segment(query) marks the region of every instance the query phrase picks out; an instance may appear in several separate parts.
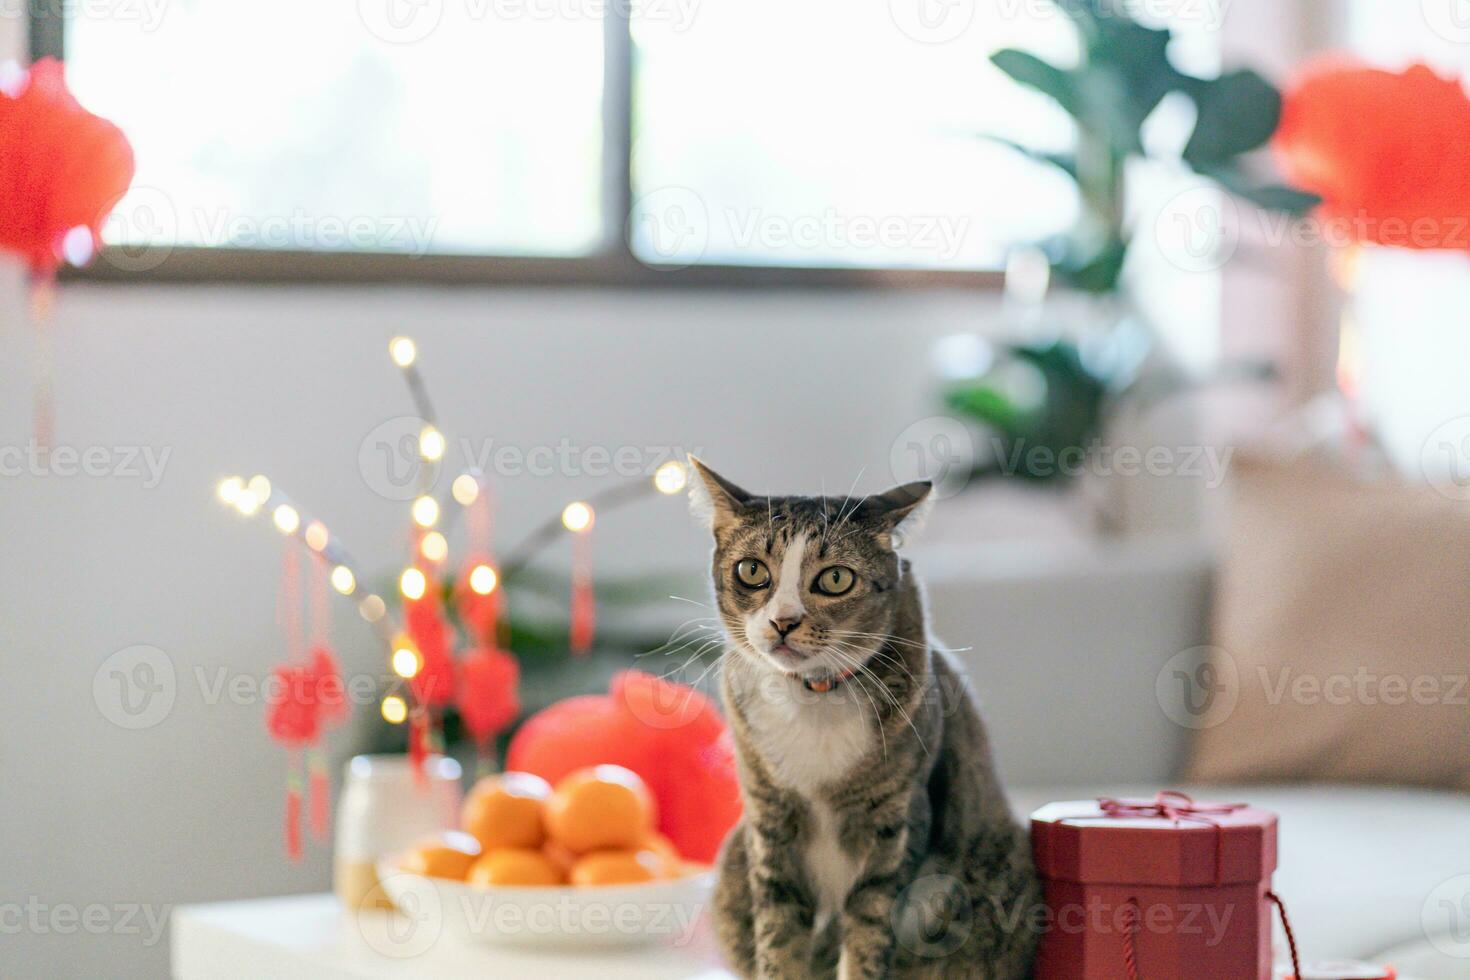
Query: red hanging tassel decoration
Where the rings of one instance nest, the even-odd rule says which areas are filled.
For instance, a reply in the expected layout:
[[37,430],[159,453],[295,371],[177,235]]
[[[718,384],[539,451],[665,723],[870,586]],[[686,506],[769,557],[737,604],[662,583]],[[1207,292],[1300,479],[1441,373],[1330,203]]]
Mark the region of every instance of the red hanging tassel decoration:
[[590,529],[590,523],[586,528],[574,533],[574,552],[570,617],[570,649],[574,655],[583,656],[591,651],[595,632],[595,598],[592,581]]
[[415,708],[411,714],[409,722],[409,756],[411,769],[420,784],[426,784],[424,765],[427,754],[427,711],[422,708]]
[[302,856],[301,815],[301,793],[298,778],[293,770],[288,777],[285,804],[283,832],[287,857],[292,861],[299,861]]
[[519,664],[509,652],[491,647],[472,650],[462,656],[457,700],[465,727],[476,742],[483,769],[487,769],[491,740],[513,722],[521,710],[518,694]]
[[318,749],[310,753],[308,790],[309,794],[309,810],[310,826],[313,837],[319,841],[326,841],[329,835],[330,813],[330,787],[324,758]]

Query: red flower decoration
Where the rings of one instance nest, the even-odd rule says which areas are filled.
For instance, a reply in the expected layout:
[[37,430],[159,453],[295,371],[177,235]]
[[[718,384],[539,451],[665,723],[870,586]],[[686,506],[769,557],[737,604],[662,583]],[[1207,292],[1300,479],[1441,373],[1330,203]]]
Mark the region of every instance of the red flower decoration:
[[515,658],[503,650],[488,648],[472,650],[462,657],[458,691],[458,703],[465,726],[475,740],[482,745],[510,725],[520,713],[521,708],[518,697],[519,665]]
[[739,819],[741,808],[732,743],[721,715],[709,699],[691,687],[670,683],[634,670],[615,675],[608,695],[588,695],[563,700],[534,715],[520,727],[507,752],[506,769],[534,773],[554,783],[578,768],[605,763],[621,765],[641,775],[656,798],[660,828],[687,859],[712,862],[723,839]]
[[66,87],[62,63],[46,57],[32,66],[22,83],[0,93],[0,247],[20,255],[37,275],[51,274],[61,261],[63,242],[73,229],[87,228],[95,250],[103,222],[128,189],[134,175],[133,152],[121,129],[83,109]]
[[278,666],[273,672],[273,683],[268,700],[267,727],[271,736],[289,748],[298,748],[312,744],[318,739],[321,729],[321,716],[319,699],[317,695],[317,676],[311,667]]
[[1324,198],[1317,217],[1328,222],[1328,242],[1368,242],[1408,248],[1470,248],[1470,231],[1465,226],[1470,209],[1470,101],[1459,82],[1441,77],[1422,64],[1398,73],[1337,62],[1312,65],[1285,93],[1282,117],[1273,143],[1289,181]]

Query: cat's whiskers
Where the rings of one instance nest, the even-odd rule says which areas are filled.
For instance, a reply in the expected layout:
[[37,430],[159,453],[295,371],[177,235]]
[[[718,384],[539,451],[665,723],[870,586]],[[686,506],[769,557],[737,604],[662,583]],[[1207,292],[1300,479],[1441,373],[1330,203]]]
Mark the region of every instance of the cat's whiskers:
[[832,652],[840,657],[846,657],[857,671],[870,677],[882,692],[886,693],[891,702],[894,709],[910,727],[921,748],[927,755],[929,751],[911,716],[904,709],[892,691],[865,665],[843,653],[835,647],[828,647]]

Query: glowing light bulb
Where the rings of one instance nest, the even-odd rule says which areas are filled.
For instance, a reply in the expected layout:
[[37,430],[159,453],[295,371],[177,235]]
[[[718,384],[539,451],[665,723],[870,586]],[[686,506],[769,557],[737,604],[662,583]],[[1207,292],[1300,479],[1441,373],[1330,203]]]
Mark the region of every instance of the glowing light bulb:
[[249,491],[257,497],[260,504],[268,502],[272,492],[272,486],[270,480],[263,475],[257,474],[250,479],[247,485]]
[[389,346],[390,355],[395,364],[401,368],[408,368],[414,364],[417,354],[416,345],[410,338],[399,336],[392,339]]
[[244,482],[240,477],[236,476],[221,481],[217,487],[217,494],[220,501],[227,505],[234,505],[245,486]]
[[592,526],[594,519],[593,509],[587,503],[578,501],[567,505],[562,514],[562,523],[567,530],[580,533],[587,530]]
[[480,488],[478,479],[472,474],[466,473],[457,477],[452,483],[451,490],[454,499],[463,506],[470,506],[478,499]]
[[449,550],[447,541],[442,533],[434,531],[425,535],[420,544],[420,550],[423,557],[432,562],[441,562],[446,558]]
[[331,572],[330,579],[332,586],[340,593],[344,595],[350,595],[355,591],[356,585],[355,576],[351,569],[344,565],[337,565]]
[[403,646],[396,649],[393,653],[391,663],[393,671],[399,676],[405,679],[410,679],[418,674],[421,666],[418,653],[410,647]]
[[386,613],[386,606],[383,600],[375,594],[368,594],[359,604],[359,613],[368,622],[375,623],[381,620]]
[[432,497],[425,495],[417,498],[412,505],[412,516],[415,523],[424,528],[431,528],[438,522],[440,511],[437,501]]
[[473,567],[469,577],[470,588],[479,595],[488,595],[494,591],[498,584],[498,575],[494,569],[488,565],[482,564]]
[[273,522],[281,533],[288,535],[292,534],[300,527],[300,518],[298,513],[293,507],[284,504],[278,506],[273,513]]
[[395,725],[403,723],[407,717],[407,706],[402,697],[391,695],[384,698],[381,704],[381,713],[384,720]]
[[653,479],[655,488],[660,492],[667,495],[673,495],[682,491],[687,485],[687,472],[683,464],[675,461],[668,461],[661,465],[656,471]]
[[411,600],[420,600],[424,595],[427,588],[427,580],[423,572],[416,568],[408,568],[402,574],[399,582],[400,590],[405,597]]
[[428,461],[438,461],[443,457],[447,444],[444,435],[432,426],[425,426],[419,437],[419,450],[422,458]]
[[308,547],[314,551],[321,552],[327,547],[330,538],[328,530],[320,521],[313,521],[306,526],[304,537]]
[[242,516],[249,517],[254,516],[259,510],[263,502],[251,489],[243,489],[236,497],[234,503],[237,510]]

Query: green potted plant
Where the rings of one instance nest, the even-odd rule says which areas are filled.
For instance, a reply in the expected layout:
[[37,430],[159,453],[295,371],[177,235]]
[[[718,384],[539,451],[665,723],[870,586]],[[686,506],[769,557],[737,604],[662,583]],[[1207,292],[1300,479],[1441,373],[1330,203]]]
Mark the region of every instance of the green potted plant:
[[[1270,140],[1280,121],[1282,98],[1277,88],[1255,71],[1239,68],[1208,79],[1179,70],[1169,56],[1172,32],[1138,23],[1111,0],[1051,0],[1078,32],[1080,55],[1075,66],[1062,66],[1015,48],[994,52],[992,62],[1010,78],[1049,97],[1073,119],[1076,148],[1066,153],[1046,152],[1008,140],[997,140],[1044,166],[1062,171],[1076,184],[1080,214],[1074,225],[1058,236],[1024,246],[1042,256],[1040,277],[1032,272],[1021,290],[1032,305],[1030,336],[1013,339],[997,350],[985,372],[951,382],[945,396],[950,410],[988,431],[996,451],[977,460],[977,472],[1043,482],[1067,480],[1067,468],[1026,466],[1027,448],[1046,447],[1050,459],[1063,452],[1092,452],[1124,400],[1135,397],[1155,401],[1184,387],[1184,379],[1158,356],[1152,333],[1134,310],[1125,275],[1138,231],[1129,205],[1131,162],[1152,159],[1198,175],[1249,205],[1291,216],[1306,214],[1319,198],[1257,174],[1248,158]],[[1165,160],[1145,147],[1145,122],[1170,98],[1188,100],[1195,111],[1194,125],[1176,160]],[[1074,306],[1089,311],[1081,323],[1059,323],[1040,306],[1048,288],[1069,291]],[[1017,372],[1029,373],[1033,383],[1015,385]],[[1022,261],[1020,268],[1034,270],[1039,263]]]

